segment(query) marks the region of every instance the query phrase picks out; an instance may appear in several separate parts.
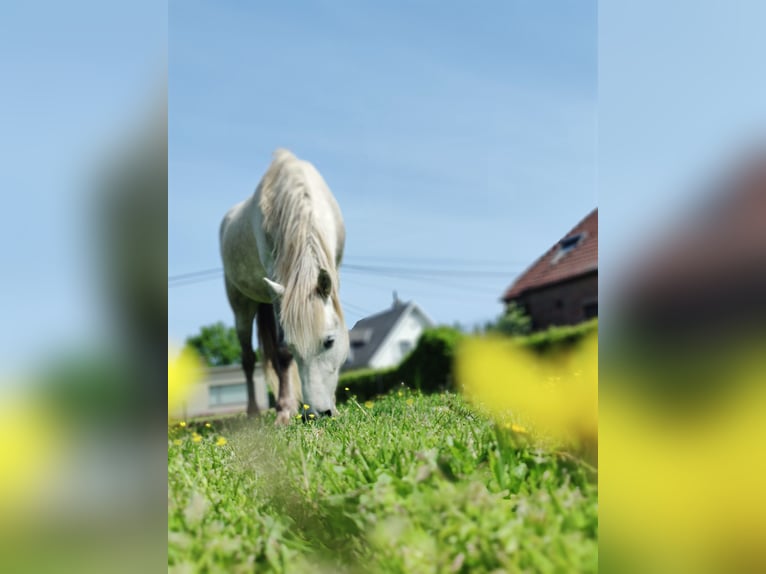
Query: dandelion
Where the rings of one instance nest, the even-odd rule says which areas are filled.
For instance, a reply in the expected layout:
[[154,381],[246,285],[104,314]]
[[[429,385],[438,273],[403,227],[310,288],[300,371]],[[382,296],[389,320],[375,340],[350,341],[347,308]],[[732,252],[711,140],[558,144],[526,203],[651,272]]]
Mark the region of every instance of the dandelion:
[[525,434],[526,434],[527,431],[526,431],[525,427],[522,426],[517,424],[512,424],[511,426],[511,430],[516,433]]
[[203,377],[203,364],[196,352],[190,347],[186,346],[175,357],[171,358],[175,353],[169,344],[168,351],[168,417],[172,416],[178,412],[192,391],[195,383]]
[[349,387],[345,387],[345,391],[349,391],[350,390]]
[[193,433],[192,438],[193,442],[197,443],[201,441],[202,439],[201,434],[200,436],[197,432]]
[[316,416],[312,413],[311,413],[308,415],[310,419],[314,419],[315,417]]
[[207,428],[211,428],[213,426],[208,422],[203,425]]
[[403,392],[400,390],[399,392],[398,390],[398,395],[399,397],[403,396]]
[[296,420],[297,419],[299,419],[303,416],[300,414],[301,413],[295,415]]
[[25,516],[29,511],[29,504],[50,488],[48,480],[61,462],[61,456],[68,454],[67,448],[60,444],[71,439],[63,435],[69,434],[69,424],[60,424],[57,418],[60,413],[47,410],[34,394],[9,393],[8,395],[3,394],[0,403],[0,455],[3,470],[0,474],[0,529],[15,522],[14,510],[18,510],[21,516]]
[[216,446],[223,446],[227,444],[227,440],[225,437],[219,436],[216,442]]
[[179,426],[182,428],[186,427],[186,423],[185,421],[181,421],[180,423],[179,421]]
[[406,404],[409,406],[412,406],[414,404],[414,400],[410,398],[406,400]]
[[180,446],[182,443],[183,442],[179,439],[175,439],[173,442],[174,445],[176,446]]
[[365,403],[365,407],[369,409],[372,409],[374,405],[375,404],[371,401],[366,401]]
[[310,408],[308,404],[304,404],[303,407],[304,410],[308,410]]
[[[563,349],[549,355],[541,356],[512,341],[501,339],[468,339],[461,345],[456,360],[456,377],[463,392],[471,401],[485,404],[495,417],[502,418],[509,409],[535,424],[535,429],[563,440],[574,440],[582,444],[588,444],[598,436],[598,341],[595,333],[583,339],[576,347]],[[579,371],[582,376],[575,378],[570,374]]]

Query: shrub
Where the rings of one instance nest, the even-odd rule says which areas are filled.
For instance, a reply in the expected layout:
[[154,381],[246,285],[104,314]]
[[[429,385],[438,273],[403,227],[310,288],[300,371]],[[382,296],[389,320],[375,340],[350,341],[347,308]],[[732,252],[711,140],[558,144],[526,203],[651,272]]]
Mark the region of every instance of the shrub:
[[343,402],[353,395],[359,400],[365,400],[373,398],[377,395],[386,393],[400,383],[398,376],[398,368],[393,367],[385,369],[366,369],[351,371],[340,375],[338,387],[338,398],[339,402]]
[[496,332],[503,335],[514,336],[526,335],[530,333],[532,325],[531,318],[517,302],[511,301],[507,306],[503,315],[499,318],[495,324],[488,325],[487,332]]
[[[437,327],[423,332],[415,348],[398,366],[384,369],[366,369],[347,372],[340,376],[338,390],[338,401],[343,402],[352,395],[359,400],[366,400],[388,392],[401,384],[427,393],[454,389],[453,373],[453,362],[456,348],[465,335],[459,330],[449,327]],[[596,319],[573,326],[559,326],[524,336],[514,337],[522,344],[539,353],[546,353],[556,349],[577,344],[584,336],[598,329],[598,321]]]
[[368,369],[352,371],[342,374],[339,380],[338,399],[343,402],[348,396],[355,395],[358,400],[365,400],[387,392],[401,384],[426,392],[431,392],[452,387],[452,363],[456,346],[462,336],[462,332],[450,327],[440,327],[425,330],[421,336],[416,347],[402,362],[399,366],[383,369]]
[[415,349],[403,360],[398,369],[398,374],[400,378],[406,385],[425,392],[432,392],[452,388],[452,365],[456,347],[464,335],[459,331],[450,327],[437,327],[423,332]]
[[542,331],[518,338],[521,343],[535,351],[544,353],[554,349],[558,349],[576,344],[584,337],[594,331],[598,331],[598,319],[593,320],[570,326],[554,326]]

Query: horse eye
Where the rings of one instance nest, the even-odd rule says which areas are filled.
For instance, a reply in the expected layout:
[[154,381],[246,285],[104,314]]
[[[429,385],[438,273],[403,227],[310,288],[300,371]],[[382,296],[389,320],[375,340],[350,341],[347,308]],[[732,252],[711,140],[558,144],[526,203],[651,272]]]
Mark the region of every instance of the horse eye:
[[333,345],[335,340],[333,338],[329,338],[324,341],[323,345],[325,349],[329,349],[332,348]]

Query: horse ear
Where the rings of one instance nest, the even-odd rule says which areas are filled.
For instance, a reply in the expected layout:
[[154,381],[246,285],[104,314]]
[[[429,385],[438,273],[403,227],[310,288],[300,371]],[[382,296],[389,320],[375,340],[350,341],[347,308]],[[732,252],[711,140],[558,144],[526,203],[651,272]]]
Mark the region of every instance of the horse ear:
[[317,292],[323,299],[327,299],[329,296],[331,291],[332,285],[331,279],[329,273],[324,269],[320,269],[318,279]]
[[277,299],[281,298],[284,294],[285,290],[284,286],[267,278],[264,278],[264,280],[272,294],[273,297]]

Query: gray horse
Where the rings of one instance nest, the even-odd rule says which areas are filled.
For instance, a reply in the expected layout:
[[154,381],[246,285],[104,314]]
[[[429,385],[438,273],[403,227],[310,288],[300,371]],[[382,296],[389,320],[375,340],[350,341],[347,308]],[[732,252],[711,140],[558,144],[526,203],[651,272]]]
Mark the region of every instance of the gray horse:
[[[300,160],[287,150],[276,150],[271,164],[252,196],[229,210],[221,223],[220,240],[227,296],[234,313],[236,328],[242,352],[242,364],[247,383],[249,416],[257,414],[253,382],[255,356],[252,346],[252,321],[257,320],[258,338],[265,366],[274,370],[278,381],[277,424],[285,424],[298,412],[299,400],[308,405],[309,410],[299,409],[303,415],[333,415],[335,410],[335,394],[340,368],[347,358],[349,347],[348,335],[340,303],[338,272],[344,248],[345,230],[339,206],[319,172],[310,163]],[[293,358],[297,364],[300,381],[295,381]]]

